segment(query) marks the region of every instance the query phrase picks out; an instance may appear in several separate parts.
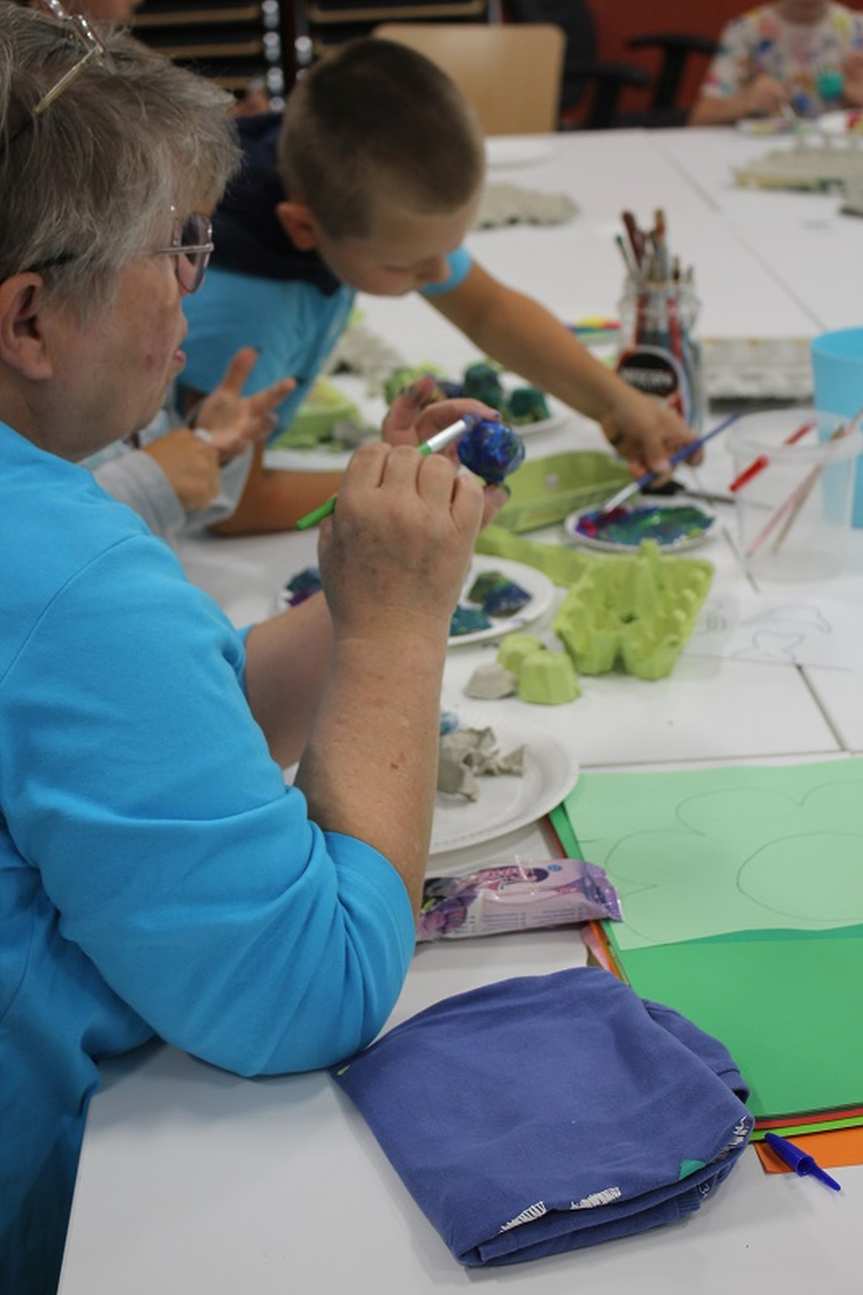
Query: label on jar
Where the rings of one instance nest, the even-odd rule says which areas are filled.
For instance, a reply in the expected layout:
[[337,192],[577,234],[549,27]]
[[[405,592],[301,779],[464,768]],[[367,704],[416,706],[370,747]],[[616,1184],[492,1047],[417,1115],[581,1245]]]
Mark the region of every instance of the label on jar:
[[694,403],[691,383],[683,365],[671,352],[659,347],[638,344],[624,351],[618,359],[616,368],[618,373],[627,383],[645,394],[653,396],[667,402],[688,424],[694,421]]

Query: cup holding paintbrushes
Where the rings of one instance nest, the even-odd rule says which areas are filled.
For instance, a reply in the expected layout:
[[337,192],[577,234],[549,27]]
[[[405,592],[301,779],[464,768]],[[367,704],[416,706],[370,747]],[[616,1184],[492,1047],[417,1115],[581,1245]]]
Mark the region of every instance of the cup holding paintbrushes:
[[632,211],[622,212],[623,231],[614,238],[626,271],[624,294],[620,303],[619,355],[616,370],[631,386],[667,402],[697,431],[701,425],[704,405],[700,348],[694,334],[699,308],[691,268],[684,268],[678,255],[672,254],[665,211],[657,209],[650,229],[642,229]]
[[796,582],[827,579],[839,573],[844,566],[850,522],[855,461],[863,446],[859,415],[849,420],[834,414],[803,409],[788,409],[752,414],[741,418],[728,439],[734,462],[739,550],[749,570],[757,579]]

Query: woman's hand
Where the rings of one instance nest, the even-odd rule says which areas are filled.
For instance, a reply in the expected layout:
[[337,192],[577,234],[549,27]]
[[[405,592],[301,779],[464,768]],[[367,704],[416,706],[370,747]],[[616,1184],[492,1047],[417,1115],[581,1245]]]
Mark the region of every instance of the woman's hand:
[[[479,480],[468,474],[459,474],[455,465],[443,455],[422,456],[415,448],[372,442],[359,447],[347,468],[334,514],[320,526],[319,557],[323,585],[333,622],[336,639],[377,640],[391,652],[394,642],[414,639],[445,643],[451,616],[461,592],[483,513],[483,492]],[[393,667],[410,669],[410,663],[393,656]]]
[[[436,385],[433,377],[423,377],[414,383],[397,397],[389,409],[382,426],[383,440],[388,444],[417,446],[469,413],[481,419],[499,419],[498,411],[478,401],[467,398],[433,401]],[[484,503],[482,527],[487,526],[509,497],[508,489],[500,486],[486,486],[484,490]],[[458,462],[456,447],[454,443],[442,453],[453,461]]]

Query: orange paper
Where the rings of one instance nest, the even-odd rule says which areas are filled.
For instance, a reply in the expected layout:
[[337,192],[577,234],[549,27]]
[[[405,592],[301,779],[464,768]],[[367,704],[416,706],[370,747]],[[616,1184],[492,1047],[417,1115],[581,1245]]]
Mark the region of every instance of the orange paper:
[[[790,1140],[799,1148],[813,1157],[820,1167],[830,1168],[863,1164],[863,1127],[850,1128],[796,1136]],[[752,1144],[766,1173],[785,1173],[792,1172],[788,1167],[764,1141]]]

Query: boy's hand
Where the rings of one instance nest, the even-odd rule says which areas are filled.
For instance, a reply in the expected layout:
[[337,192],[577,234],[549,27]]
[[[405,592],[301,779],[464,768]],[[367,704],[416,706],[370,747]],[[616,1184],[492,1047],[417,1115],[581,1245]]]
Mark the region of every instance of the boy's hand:
[[224,465],[240,453],[250,444],[265,438],[275,429],[275,410],[296,385],[293,379],[284,379],[252,396],[244,397],[242,391],[257,362],[257,354],[253,347],[244,347],[234,355],[219,385],[202,401],[194,421],[208,432],[210,442],[216,449],[220,465]]
[[[464,398],[429,403],[429,396],[435,389],[434,378],[424,377],[414,383],[397,397],[389,409],[382,426],[382,437],[387,444],[417,446],[468,413],[483,418],[498,419],[498,411],[475,400]],[[488,525],[510,496],[504,487],[486,486],[484,490],[484,504],[482,527]],[[458,462],[456,445],[451,445],[443,454],[454,462]]]
[[142,451],[154,459],[165,475],[184,509],[190,511],[206,507],[218,495],[220,484],[217,452],[186,427],[172,431],[143,447]]
[[759,74],[741,93],[741,102],[742,116],[777,116],[790,99],[786,88],[777,80],[765,74]]
[[[662,401],[645,395],[631,388],[627,388],[616,396],[614,403],[600,422],[607,439],[621,457],[625,459],[632,474],[637,477],[648,471],[659,472],[663,477],[671,474],[670,455],[696,438],[695,434],[680,417]],[[687,462],[695,464],[701,462],[703,455],[699,450]]]
[[[446,640],[450,618],[461,592],[482,517],[483,493],[477,478],[457,474],[456,466],[443,455],[424,456],[406,445],[391,447],[377,441],[360,445],[348,465],[333,516],[324,520],[320,530],[319,557],[323,585],[337,640],[380,641],[384,652],[394,639],[415,638],[437,645]],[[410,669],[410,661],[400,661],[399,668]]]

